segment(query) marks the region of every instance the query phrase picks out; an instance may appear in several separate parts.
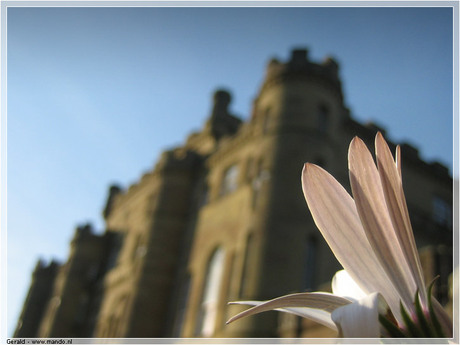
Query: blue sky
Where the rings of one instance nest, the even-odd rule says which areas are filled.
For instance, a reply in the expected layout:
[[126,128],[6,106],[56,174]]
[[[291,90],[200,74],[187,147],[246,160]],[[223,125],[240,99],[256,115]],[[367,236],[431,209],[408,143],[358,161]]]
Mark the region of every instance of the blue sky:
[[387,129],[389,138],[397,142],[406,141],[419,148],[422,157],[430,161],[438,160],[452,169],[453,127],[453,13],[450,7],[385,7],[322,8],[306,7],[287,8],[177,7],[159,8],[95,7],[81,8],[9,7],[7,14],[7,102],[7,115],[8,245],[8,336],[13,332],[30,280],[30,276],[38,258],[65,260],[75,226],[90,221],[101,233],[104,229],[101,214],[110,184],[115,182],[126,188],[152,168],[161,151],[182,143],[191,131],[200,129],[210,112],[212,92],[223,86],[233,93],[232,111],[246,120],[264,76],[265,66],[271,57],[286,60],[293,48],[306,47],[312,60],[320,61],[330,54],[339,62],[346,103],[355,119],[363,122],[374,121]]

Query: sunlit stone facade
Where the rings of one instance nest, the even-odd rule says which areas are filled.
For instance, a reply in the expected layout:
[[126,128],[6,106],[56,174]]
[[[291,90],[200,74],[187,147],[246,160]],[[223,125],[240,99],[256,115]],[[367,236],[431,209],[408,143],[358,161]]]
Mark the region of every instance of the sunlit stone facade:
[[[324,288],[339,266],[314,224],[302,195],[300,176],[304,161],[322,165],[343,184],[348,187],[347,154],[349,142],[357,134],[373,149],[373,139],[379,128],[372,124],[361,124],[354,120],[344,102],[338,64],[330,57],[319,63],[309,61],[307,50],[294,50],[288,62],[269,61],[264,80],[255,98],[249,120],[244,122],[229,112],[231,95],[222,89],[215,93],[209,118],[200,131],[189,136],[183,145],[165,152],[152,170],[127,189],[114,186],[110,189],[104,214],[106,225],[102,235],[97,235],[88,227],[78,228],[69,258],[47,282],[49,295],[41,313],[28,317],[31,299],[26,300],[16,335],[47,337],[265,337],[334,336],[313,323],[274,312],[261,314],[225,326],[225,320],[245,307],[226,304],[233,300],[250,299],[265,300],[289,293]],[[415,148],[402,143],[404,185],[418,245],[425,248],[422,255],[428,280],[441,273],[438,292],[442,301],[447,303],[448,277],[452,268],[452,180],[446,168],[436,163],[428,163],[421,160]],[[35,317],[36,326],[26,332],[21,326]],[[32,281],[31,290],[42,283],[36,278]]]

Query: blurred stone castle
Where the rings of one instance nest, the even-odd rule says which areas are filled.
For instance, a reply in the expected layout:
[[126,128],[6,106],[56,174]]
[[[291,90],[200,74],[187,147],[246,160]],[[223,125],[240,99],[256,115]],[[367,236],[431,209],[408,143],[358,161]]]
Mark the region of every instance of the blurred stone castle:
[[[189,136],[184,145],[165,152],[152,171],[144,175],[138,183],[124,190],[116,186],[111,187],[103,214],[106,222],[104,234],[96,234],[89,225],[77,228],[67,262],[63,264],[38,262],[34,272],[29,292],[15,333],[15,337],[102,337],[106,338],[145,337],[264,337],[334,336],[311,322],[274,312],[253,316],[226,326],[224,321],[245,307],[227,305],[228,301],[246,299],[265,300],[289,293],[318,289],[326,284],[340,267],[315,226],[303,197],[300,180],[303,162],[312,162],[323,166],[343,184],[348,187],[347,152],[349,143],[356,134],[373,150],[373,139],[379,128],[371,124],[360,124],[352,118],[344,103],[337,62],[330,58],[321,63],[309,61],[306,50],[294,50],[288,62],[270,60],[248,123],[229,113],[230,94],[222,89],[215,93],[211,113],[202,130]],[[448,277],[452,270],[452,180],[447,169],[439,164],[421,161],[416,148],[402,143],[404,186],[417,242],[422,251],[422,258],[428,281],[440,273],[437,295],[444,304],[448,297]]]

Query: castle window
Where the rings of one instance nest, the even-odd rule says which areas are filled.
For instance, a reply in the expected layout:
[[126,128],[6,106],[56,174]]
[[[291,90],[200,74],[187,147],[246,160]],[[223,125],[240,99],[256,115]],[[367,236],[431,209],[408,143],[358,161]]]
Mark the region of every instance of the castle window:
[[198,320],[196,330],[197,336],[207,337],[211,337],[215,330],[218,302],[220,293],[223,274],[225,254],[223,248],[217,248],[209,261],[206,275],[200,310],[197,320]]
[[119,254],[122,244],[122,235],[118,233],[112,233],[113,238],[111,244],[111,246],[107,261],[107,270],[114,268],[117,262]]
[[435,196],[432,201],[432,212],[433,210],[432,216],[435,223],[442,226],[447,227],[452,227],[452,205],[442,198]]
[[323,104],[319,106],[317,117],[318,129],[321,133],[326,133],[328,129],[329,125],[329,116],[330,118],[329,109]]
[[221,186],[220,193],[221,196],[228,194],[229,194],[237,189],[238,184],[238,180],[239,170],[237,165],[236,164],[231,166],[226,170],[225,170]]
[[252,187],[253,191],[252,198],[252,208],[254,209],[256,208],[259,201],[259,198],[262,187],[264,183],[265,182],[270,179],[270,175],[269,171],[263,168],[263,164],[262,159],[258,162],[256,170],[256,175],[252,182]]
[[141,258],[146,255],[147,251],[147,247],[143,242],[141,237],[143,237],[141,235],[137,235],[134,241],[132,252],[132,260],[135,260]]

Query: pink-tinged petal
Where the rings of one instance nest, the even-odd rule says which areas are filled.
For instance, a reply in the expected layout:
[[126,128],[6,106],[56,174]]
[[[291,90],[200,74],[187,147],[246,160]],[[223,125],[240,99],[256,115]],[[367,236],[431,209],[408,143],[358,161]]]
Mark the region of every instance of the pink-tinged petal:
[[331,315],[332,320],[335,322],[339,331],[339,336],[346,338],[379,338],[381,334],[380,324],[378,316],[385,313],[387,306],[382,296],[378,293],[373,293],[360,300],[346,306],[336,309]]
[[375,140],[376,159],[381,182],[388,210],[395,232],[404,255],[420,293],[421,301],[423,306],[427,307],[427,301],[426,288],[423,277],[423,273],[413,233],[403,189],[401,177],[387,144],[384,139],[381,133],[377,133]]
[[302,185],[305,198],[316,225],[338,260],[352,278],[366,294],[379,291],[384,296],[397,319],[401,320],[399,305],[400,297],[381,266],[370,245],[359,218],[354,201],[344,188],[326,171],[318,166],[308,163],[304,167],[302,175]]
[[[350,145],[348,161],[349,161],[350,179],[353,195],[360,219],[370,244],[381,265],[387,274],[399,294],[401,299],[408,310],[415,312],[413,302],[417,287],[412,275],[412,272],[404,254],[399,244],[399,239],[396,234],[390,217],[388,212],[380,177],[371,154],[362,140],[356,137],[352,141]],[[388,300],[393,312],[395,312],[392,303]]]
[[306,308],[281,308],[276,310],[289,313],[314,321],[327,327],[333,330],[338,332],[336,325],[331,318],[331,313],[320,309],[314,309],[304,307]]
[[[272,310],[289,313],[303,318],[306,318],[321,324],[335,331],[338,331],[336,324],[332,321],[331,317],[331,313],[320,309],[315,309],[304,307],[292,307],[288,308],[277,308]],[[236,305],[244,305],[257,306],[266,303],[259,301],[244,301],[240,302],[232,302],[229,304]],[[229,320],[228,323],[235,320]]]
[[398,172],[402,180],[402,173],[401,156],[401,150],[399,145],[397,145],[395,155],[395,163],[398,170]]
[[[264,302],[250,301],[231,302],[230,304],[242,304],[257,305],[249,309],[238,314],[226,322],[229,323],[244,317],[272,310],[278,310],[287,311],[292,313],[295,311],[296,315],[302,314],[302,316],[323,323],[325,319],[325,312],[330,314],[335,309],[348,304],[352,302],[349,300],[329,293],[315,292],[313,293],[302,293],[292,294],[276,298],[272,300]],[[318,314],[315,309],[324,311]],[[329,327],[332,323],[329,322]],[[302,312],[300,308],[304,309]]]
[[333,294],[346,298],[354,302],[360,299],[365,297],[367,295],[357,284],[345,270],[339,270],[334,276],[331,283],[332,289]]

